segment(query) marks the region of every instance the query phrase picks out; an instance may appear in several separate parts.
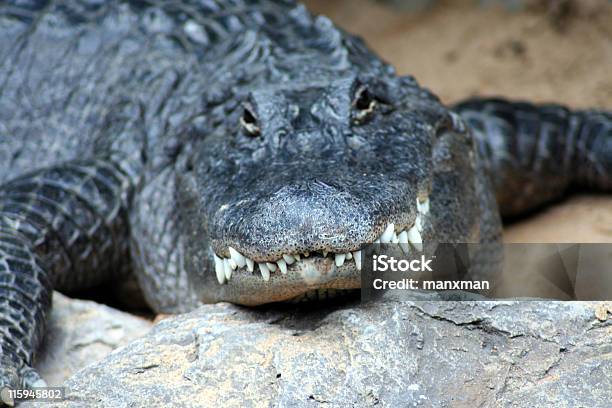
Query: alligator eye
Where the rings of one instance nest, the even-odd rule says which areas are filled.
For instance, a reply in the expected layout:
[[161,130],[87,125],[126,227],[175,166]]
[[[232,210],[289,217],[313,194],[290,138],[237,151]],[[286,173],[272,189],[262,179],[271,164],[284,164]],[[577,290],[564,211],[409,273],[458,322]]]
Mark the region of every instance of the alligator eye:
[[243,113],[240,119],[240,124],[243,129],[247,134],[252,136],[256,136],[260,134],[260,130],[257,119],[250,107],[245,105],[244,108]]
[[355,94],[355,98],[353,102],[353,106],[355,110],[354,119],[357,123],[361,123],[370,118],[374,112],[377,105],[377,101],[368,90],[365,86],[360,86],[357,90]]

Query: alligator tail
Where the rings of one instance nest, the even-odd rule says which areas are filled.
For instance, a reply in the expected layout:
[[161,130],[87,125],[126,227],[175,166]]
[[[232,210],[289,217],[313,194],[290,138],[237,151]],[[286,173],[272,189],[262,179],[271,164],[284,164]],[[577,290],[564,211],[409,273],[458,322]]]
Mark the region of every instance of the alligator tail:
[[541,105],[497,99],[470,99],[452,107],[471,128],[478,143],[479,152],[490,172],[501,214],[505,217],[512,217],[526,213],[563,196],[571,189],[586,189],[605,192],[612,192],[612,113],[598,110],[573,111],[562,106],[549,104]]

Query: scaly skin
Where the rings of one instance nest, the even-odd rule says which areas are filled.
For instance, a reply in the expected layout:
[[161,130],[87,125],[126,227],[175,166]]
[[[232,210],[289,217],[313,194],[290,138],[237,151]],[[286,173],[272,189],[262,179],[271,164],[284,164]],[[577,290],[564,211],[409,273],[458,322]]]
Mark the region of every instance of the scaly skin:
[[[314,293],[325,297],[334,289],[359,288],[360,281],[355,259],[363,246],[378,239],[385,230],[418,246],[418,241],[499,243],[501,223],[495,196],[505,214],[518,214],[559,196],[572,184],[610,190],[612,167],[612,118],[604,112],[572,112],[560,107],[544,107],[500,101],[475,100],[456,107],[461,117],[409,77],[400,77],[360,41],[290,1],[250,1],[100,2],[68,1],[0,2],[0,362],[0,388],[41,385],[40,379],[30,367],[43,333],[52,289],[73,290],[88,287],[133,269],[152,308],[159,312],[185,312],[203,302],[227,301],[249,305],[286,300]],[[481,274],[494,270],[499,258],[490,253],[474,255]],[[231,246],[236,264],[253,260],[255,271],[229,264]]]

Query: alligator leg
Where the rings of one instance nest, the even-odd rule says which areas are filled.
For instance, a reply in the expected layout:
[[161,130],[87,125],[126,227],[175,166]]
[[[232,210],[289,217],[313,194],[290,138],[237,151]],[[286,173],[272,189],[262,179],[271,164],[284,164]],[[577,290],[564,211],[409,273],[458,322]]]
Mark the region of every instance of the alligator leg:
[[[93,160],[88,162],[76,161],[34,172],[0,186],[0,389],[41,386],[44,382],[31,367],[33,356],[43,337],[46,316],[51,304],[52,289],[73,290],[94,285],[118,273],[122,273],[128,264],[128,244],[127,209],[133,184],[129,169],[122,168],[111,160]],[[5,405],[13,403],[5,396]]]
[[594,110],[582,111],[572,111],[559,105],[538,105],[494,99],[470,99],[453,107],[472,129],[479,144],[479,150],[489,168],[501,214],[506,217],[517,216],[559,198],[571,188],[581,188],[612,192],[612,113]]

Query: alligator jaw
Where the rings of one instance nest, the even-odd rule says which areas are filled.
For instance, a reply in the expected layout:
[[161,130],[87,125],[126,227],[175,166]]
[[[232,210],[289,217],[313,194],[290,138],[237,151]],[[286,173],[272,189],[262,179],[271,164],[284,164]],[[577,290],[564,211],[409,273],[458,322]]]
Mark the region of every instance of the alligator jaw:
[[[360,274],[363,250],[359,249],[342,253],[337,253],[324,251],[308,252],[297,254],[283,254],[280,258],[273,260],[258,262],[243,255],[236,248],[229,246],[227,252],[229,256],[225,257],[213,253],[216,277],[219,285],[243,285],[250,281],[264,282],[273,286],[280,284],[299,281],[303,283],[303,287],[309,290],[334,289],[356,289],[360,287]],[[429,200],[426,196],[423,200],[416,199],[417,216],[411,226],[405,226],[388,223],[378,238],[371,243],[392,243],[399,244],[405,254],[422,250],[422,232],[429,213]]]

